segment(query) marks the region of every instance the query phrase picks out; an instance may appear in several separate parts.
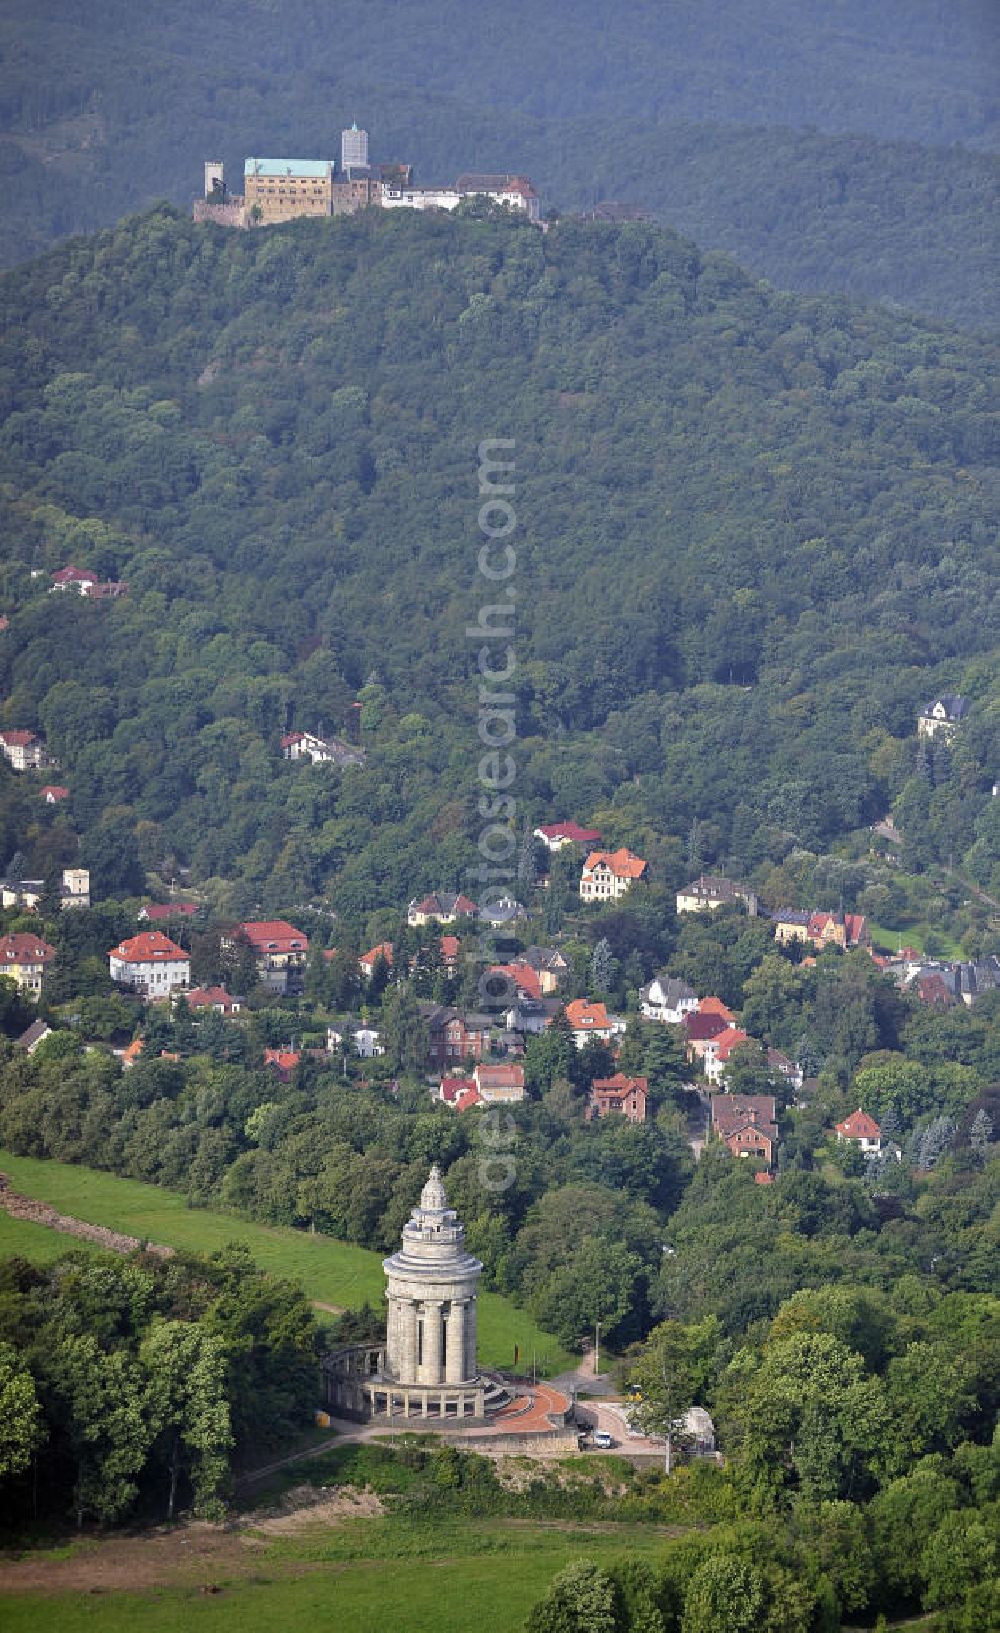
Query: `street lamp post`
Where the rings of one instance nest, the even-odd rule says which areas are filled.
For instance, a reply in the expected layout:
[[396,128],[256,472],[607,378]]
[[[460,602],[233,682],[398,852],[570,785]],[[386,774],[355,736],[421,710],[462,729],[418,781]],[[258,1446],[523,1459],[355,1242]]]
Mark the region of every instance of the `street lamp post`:
[[594,1375],[596,1380],[599,1374],[599,1358],[600,1352],[599,1345],[601,1324],[599,1320],[595,1322],[595,1366]]

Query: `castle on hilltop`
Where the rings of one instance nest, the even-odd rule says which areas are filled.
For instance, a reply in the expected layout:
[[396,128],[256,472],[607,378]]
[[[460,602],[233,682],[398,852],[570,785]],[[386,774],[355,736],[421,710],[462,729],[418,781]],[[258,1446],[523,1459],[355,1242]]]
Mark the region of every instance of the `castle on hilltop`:
[[243,229],[274,224],[305,216],[329,216],[354,213],[365,208],[433,210],[452,211],[466,199],[481,198],[524,214],[530,222],[539,223],[539,198],[529,178],[518,174],[462,173],[452,186],[415,187],[412,165],[396,163],[371,166],[368,157],[368,133],[355,124],[342,132],[340,166],[332,159],[247,158],[244,165],[244,193],[229,195],[221,161],[205,163],[204,196],[193,203],[193,219]]

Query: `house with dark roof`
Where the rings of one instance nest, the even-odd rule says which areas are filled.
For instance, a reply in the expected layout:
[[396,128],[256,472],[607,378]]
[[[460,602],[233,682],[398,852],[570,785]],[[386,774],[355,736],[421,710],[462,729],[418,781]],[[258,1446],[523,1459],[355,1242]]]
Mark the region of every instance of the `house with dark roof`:
[[640,1013],[647,1019],[675,1025],[681,1025],[685,1016],[694,1013],[698,1008],[698,997],[688,983],[677,977],[664,974],[654,978],[640,993]]
[[74,593],[87,599],[98,600],[117,599],[128,595],[129,590],[128,581],[100,581],[97,574],[89,570],[80,570],[71,564],[53,574],[50,592]]
[[917,728],[918,736],[930,739],[940,736],[944,741],[950,741],[968,714],[968,704],[964,697],[955,694],[938,696],[926,705],[918,717]]
[[444,1006],[422,1001],[419,1006],[423,1018],[428,1028],[428,1050],[427,1061],[430,1066],[449,1066],[470,1058],[475,1061],[483,1060],[489,1053],[492,1018],[487,1014],[464,1013],[450,1006]]
[[744,904],[750,916],[756,916],[758,909],[758,897],[748,886],[723,876],[702,875],[676,893],[676,913],[711,911],[724,907]]
[[527,914],[523,905],[509,892],[500,891],[492,894],[486,892],[480,901],[478,908],[479,923],[499,927],[526,920]]
[[566,973],[569,967],[567,959],[557,948],[531,945],[522,953],[520,961],[534,969],[538,975],[542,995],[549,995],[557,990],[561,977]]
[[340,767],[365,764],[367,756],[363,749],[349,744],[338,738],[324,738],[312,733],[301,731],[294,731],[284,735],[279,742],[282,758],[293,762],[308,760],[313,764],[330,763]]
[[773,1096],[752,1096],[723,1093],[718,1093],[711,1096],[711,1129],[735,1156],[759,1158],[767,1168],[772,1167],[777,1144],[776,1104]]
[[984,959],[962,963],[957,966],[959,995],[966,1006],[974,1004],[984,993],[1000,989],[1000,959],[994,954]]
[[[4,880],[0,886],[0,902],[4,908],[17,907],[30,911],[36,910],[45,890],[45,882],[40,879],[20,879],[16,880]],[[90,907],[90,877],[88,868],[67,868],[62,871],[59,892],[61,910]]]
[[467,896],[460,892],[448,892],[440,891],[431,893],[420,899],[415,899],[408,904],[407,923],[412,927],[422,927],[430,923],[449,924],[461,921],[472,922],[477,916],[477,905]]
[[52,1028],[42,1019],[36,1019],[15,1041],[15,1045],[26,1052],[29,1056],[33,1055],[39,1046],[47,1037],[52,1035]]
[[33,730],[13,728],[0,731],[0,752],[14,771],[19,772],[56,766],[58,762],[49,756],[44,743]]
[[787,945],[793,942],[807,944],[811,942],[809,926],[811,913],[805,910],[779,909],[770,914],[775,940],[779,945]]

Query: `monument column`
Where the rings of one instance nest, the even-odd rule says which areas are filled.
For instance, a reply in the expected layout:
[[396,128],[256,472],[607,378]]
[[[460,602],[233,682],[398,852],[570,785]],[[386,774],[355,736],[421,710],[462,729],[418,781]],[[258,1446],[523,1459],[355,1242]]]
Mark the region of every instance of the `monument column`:
[[466,1346],[466,1303],[452,1299],[448,1321],[445,1366],[445,1380],[448,1384],[462,1382],[469,1375],[464,1371]]
[[464,1326],[465,1354],[465,1378],[474,1378],[477,1374],[477,1319],[476,1298],[473,1294],[466,1307]]
[[386,1372],[391,1376],[398,1372],[399,1350],[399,1308],[396,1300],[388,1299],[387,1306],[385,1359]]
[[424,1316],[424,1364],[422,1382],[433,1385],[438,1384],[442,1381],[442,1357],[441,1348],[442,1326],[442,1302],[435,1300],[423,1300]]
[[401,1340],[399,1347],[398,1375],[402,1381],[411,1382],[417,1378],[416,1360],[417,1354],[417,1311],[415,1301],[399,1301],[397,1305]]

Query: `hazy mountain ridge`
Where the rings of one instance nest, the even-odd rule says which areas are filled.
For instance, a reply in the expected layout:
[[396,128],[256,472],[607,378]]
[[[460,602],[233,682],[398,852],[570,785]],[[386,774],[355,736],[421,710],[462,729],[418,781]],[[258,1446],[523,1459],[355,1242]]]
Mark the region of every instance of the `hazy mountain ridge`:
[[594,4],[574,9],[571,29],[559,7],[475,11],[439,5],[370,13],[364,30],[302,0],[280,10],[229,0],[213,16],[214,49],[205,50],[201,17],[187,1],[162,15],[106,3],[79,26],[47,9],[24,8],[7,22],[7,49],[0,63],[0,158],[7,202],[4,260],[22,259],[67,233],[90,230],[165,196],[182,205],[198,190],[203,159],[221,156],[235,179],[250,152],[336,153],[340,125],[356,115],[371,128],[374,156],[411,159],[424,179],[448,179],[465,167],[526,169],[550,203],[574,210],[608,198],[638,203],[787,288],[832,288],[893,300],[974,326],[995,323],[996,160],[953,144],[994,145],[989,12],[973,3],[945,16],[933,5],[885,8],[815,6],[806,18],[786,0],[714,8],[715,32],[701,8],[633,6],[615,22]]

